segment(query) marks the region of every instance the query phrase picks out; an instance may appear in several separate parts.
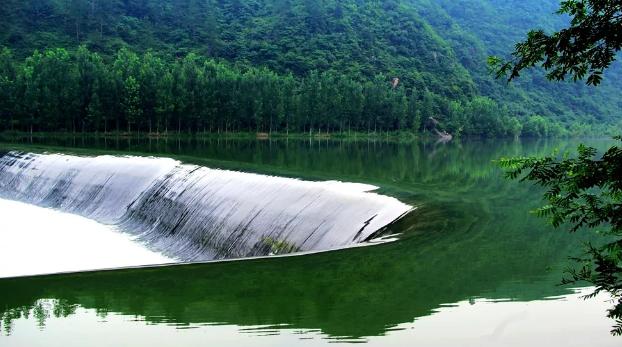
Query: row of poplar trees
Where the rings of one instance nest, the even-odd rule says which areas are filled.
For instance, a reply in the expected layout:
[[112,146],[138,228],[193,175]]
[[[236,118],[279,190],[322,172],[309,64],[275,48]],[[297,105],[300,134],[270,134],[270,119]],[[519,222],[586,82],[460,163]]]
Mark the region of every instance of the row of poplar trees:
[[[442,119],[460,104],[426,91],[409,90],[405,87],[392,85],[390,76],[377,75],[373,80],[363,81],[333,72],[312,72],[304,78],[277,74],[267,69],[238,66],[190,54],[184,57],[167,60],[148,52],[141,56],[123,48],[109,61],[82,46],[73,53],[63,49],[50,49],[43,52],[36,52],[23,61],[16,61],[8,49],[0,51],[0,130],[58,132],[147,132],[151,133],[282,132],[306,132],[317,133],[350,132],[419,131],[425,129],[425,120],[432,116]],[[491,129],[477,130],[484,133],[494,131],[497,136],[507,134],[501,123],[488,125]],[[453,130],[465,129],[464,124],[457,124]]]

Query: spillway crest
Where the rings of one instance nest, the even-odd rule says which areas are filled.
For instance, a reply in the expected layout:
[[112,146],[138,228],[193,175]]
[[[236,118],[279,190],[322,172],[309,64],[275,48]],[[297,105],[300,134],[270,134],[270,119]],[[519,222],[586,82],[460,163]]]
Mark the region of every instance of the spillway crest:
[[56,154],[41,154],[9,152],[0,156],[0,197],[77,214],[107,224],[118,226],[120,230],[135,235],[137,239],[153,250],[181,261],[201,261],[338,248],[361,242],[409,211],[411,207],[393,198],[370,192],[374,187],[364,185],[335,182],[317,182],[215,169],[185,164],[165,158],[128,157],[110,156],[84,157]]

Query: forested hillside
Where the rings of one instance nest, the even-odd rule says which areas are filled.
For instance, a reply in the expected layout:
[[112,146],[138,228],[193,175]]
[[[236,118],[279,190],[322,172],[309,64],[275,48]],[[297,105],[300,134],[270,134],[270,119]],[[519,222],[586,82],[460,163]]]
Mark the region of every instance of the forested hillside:
[[480,62],[490,55],[505,56],[518,41],[522,40],[527,32],[535,27],[551,32],[564,26],[569,18],[555,14],[559,7],[559,0],[534,1],[514,0],[413,0],[422,16],[450,43],[462,65],[468,69],[476,82],[479,92],[496,100],[509,108],[513,114],[540,114],[552,119],[558,120],[571,129],[578,131],[581,123],[600,124],[619,120],[622,103],[619,97],[619,91],[622,86],[622,71],[619,64],[615,64],[601,88],[594,88],[581,83],[572,82],[551,84],[542,71],[529,71],[509,85],[502,81],[493,79],[486,66]]
[[245,131],[385,131],[394,130],[423,131],[430,116],[440,120],[440,127],[455,134],[483,136],[540,136],[567,133],[603,132],[619,124],[620,101],[614,97],[621,84],[618,73],[598,91],[579,84],[551,85],[537,72],[511,86],[491,78],[486,67],[486,55],[509,52],[513,43],[532,27],[556,28],[566,19],[553,15],[559,1],[441,0],[336,1],[321,0],[4,0],[0,5],[0,46],[4,46],[0,71],[2,129],[57,131],[137,129],[148,131]]

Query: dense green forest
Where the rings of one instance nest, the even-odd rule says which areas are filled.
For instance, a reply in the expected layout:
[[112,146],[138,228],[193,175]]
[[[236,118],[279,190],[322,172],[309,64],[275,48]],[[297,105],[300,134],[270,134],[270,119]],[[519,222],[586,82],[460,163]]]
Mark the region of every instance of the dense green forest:
[[[265,68],[238,67],[200,57],[192,53],[170,63],[150,53],[139,55],[122,48],[111,62],[106,63],[102,57],[81,47],[74,55],[63,49],[51,49],[33,55],[17,66],[10,64],[13,60],[6,48],[1,54],[3,63],[0,85],[4,94],[0,103],[7,127],[13,130],[28,130],[32,126],[35,130],[96,131],[122,130],[130,132],[134,129],[152,132],[175,131],[192,132],[255,131],[338,132],[353,131],[378,132],[424,128],[423,116],[447,112],[466,135],[514,136],[520,134],[522,124],[493,101],[484,97],[476,97],[464,102],[452,101],[427,91],[408,90],[400,86],[393,88],[385,76],[379,74],[365,83],[335,72],[312,72],[303,78],[277,74]],[[544,118],[532,115],[525,124],[525,132],[533,123],[538,136],[554,130]]]
[[232,131],[289,132],[401,131],[420,132],[430,128],[429,116],[441,121],[439,127],[456,135],[479,136],[540,136],[607,132],[620,126],[621,101],[616,96],[622,83],[622,74],[614,73],[598,91],[579,84],[550,85],[539,71],[512,85],[492,79],[485,62],[487,55],[509,51],[513,42],[533,26],[553,30],[565,21],[553,15],[559,1],[441,0],[336,1],[328,0],[5,0],[0,5],[0,45],[5,47],[0,56],[0,130],[71,131],[228,132]]

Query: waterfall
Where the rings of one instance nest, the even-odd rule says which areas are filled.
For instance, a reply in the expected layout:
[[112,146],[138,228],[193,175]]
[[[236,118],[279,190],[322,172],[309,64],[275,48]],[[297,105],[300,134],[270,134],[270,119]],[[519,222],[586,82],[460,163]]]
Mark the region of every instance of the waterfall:
[[394,198],[370,192],[376,187],[366,185],[330,181],[318,182],[216,169],[184,164],[172,159],[145,157],[113,156],[83,157],[59,154],[41,154],[9,152],[0,157],[0,197],[77,214],[110,225],[133,235],[149,248],[182,261],[199,261],[340,248],[364,241],[376,232],[410,211],[411,207]]

